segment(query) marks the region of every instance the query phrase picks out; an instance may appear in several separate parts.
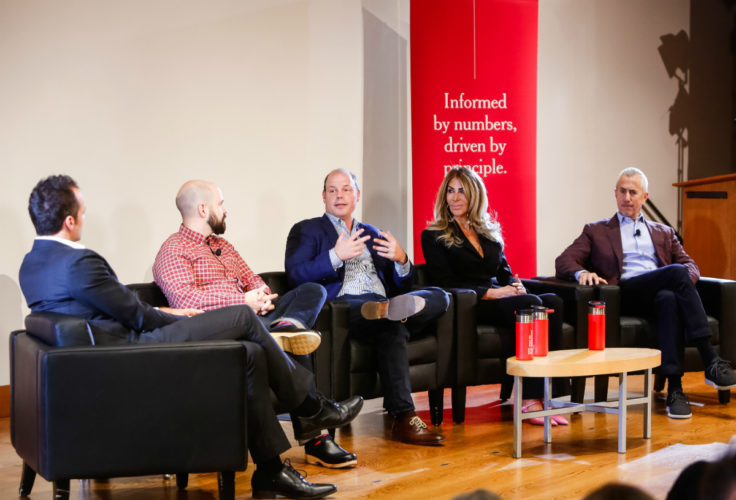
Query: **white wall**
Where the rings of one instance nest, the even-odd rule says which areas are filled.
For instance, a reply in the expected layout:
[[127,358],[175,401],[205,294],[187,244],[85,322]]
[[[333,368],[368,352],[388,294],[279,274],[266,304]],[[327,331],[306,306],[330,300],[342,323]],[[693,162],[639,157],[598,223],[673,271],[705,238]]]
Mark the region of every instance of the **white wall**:
[[689,29],[689,2],[685,0],[539,0],[537,212],[538,220],[538,274],[554,274],[554,259],[581,231],[584,223],[612,215],[616,209],[613,190],[618,172],[628,166],[638,166],[649,176],[650,197],[674,225],[677,220],[677,190],[671,186],[677,179],[677,150],[674,138],[668,134],[669,110],[677,92],[677,83],[669,78],[657,50],[662,35]]
[[[362,177],[363,63],[361,4],[360,0],[158,0],[154,2],[5,0],[0,5],[0,163],[4,190],[0,210],[6,219],[4,244],[0,246],[0,333],[21,327],[26,310],[17,282],[18,267],[34,236],[26,211],[28,193],[39,178],[54,173],[69,173],[80,183],[89,206],[83,243],[105,255],[124,283],[151,280],[150,266],[161,241],[179,226],[173,197],[181,182],[198,176],[221,184],[229,212],[227,234],[257,272],[283,269],[284,238],[295,221],[322,213],[321,178],[333,167],[349,167]],[[552,274],[554,257],[577,235],[585,221],[614,213],[612,190],[616,172],[628,165],[638,165],[650,174],[652,195],[668,217],[674,218],[676,148],[667,131],[667,113],[677,87],[668,79],[658,55],[659,36],[688,28],[687,0],[540,0],[539,12],[538,221],[538,272]],[[408,2],[401,0],[399,11],[387,9],[400,33],[405,32]],[[0,342],[0,385],[8,383],[7,342]],[[378,16],[386,4],[375,0],[364,4]]]
[[[106,257],[124,283],[151,280],[151,264],[161,242],[178,227],[179,219],[173,200],[178,187],[189,178],[204,178],[221,184],[229,211],[227,235],[257,272],[283,269],[285,239],[293,222],[322,214],[321,188],[324,175],[332,168],[348,167],[361,174],[362,144],[362,22],[360,0],[242,1],[159,0],[155,2],[6,0],[0,4],[0,158],[4,194],[0,207],[6,220],[4,245],[0,245],[0,332],[19,328],[27,311],[16,279],[20,263],[35,236],[26,209],[29,192],[40,178],[53,173],[69,173],[79,182],[88,206],[82,242]],[[8,383],[7,342],[0,342],[0,385]]]

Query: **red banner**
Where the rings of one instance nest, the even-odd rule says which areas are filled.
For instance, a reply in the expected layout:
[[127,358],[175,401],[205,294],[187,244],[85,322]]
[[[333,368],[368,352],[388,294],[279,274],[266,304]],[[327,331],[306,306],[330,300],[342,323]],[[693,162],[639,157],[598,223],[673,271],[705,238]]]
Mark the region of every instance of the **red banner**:
[[435,196],[446,171],[456,165],[473,169],[485,182],[489,198],[489,205],[501,224],[506,245],[506,256],[513,270],[523,278],[536,275],[536,105],[538,0],[412,0],[411,5],[411,77],[414,249],[416,263],[424,262],[419,235],[432,219]]

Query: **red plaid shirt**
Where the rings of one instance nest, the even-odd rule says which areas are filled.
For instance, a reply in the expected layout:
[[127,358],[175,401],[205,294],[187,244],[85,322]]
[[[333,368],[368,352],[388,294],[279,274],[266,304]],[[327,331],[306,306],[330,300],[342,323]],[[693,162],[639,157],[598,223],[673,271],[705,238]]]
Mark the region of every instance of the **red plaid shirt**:
[[[264,285],[264,281],[252,271],[232,245],[222,237],[213,234],[207,237],[182,225],[178,232],[171,235],[162,245],[156,257],[153,267],[154,280],[164,293],[172,308],[193,308],[208,310],[245,303],[245,292]],[[219,249],[220,255],[215,254]]]

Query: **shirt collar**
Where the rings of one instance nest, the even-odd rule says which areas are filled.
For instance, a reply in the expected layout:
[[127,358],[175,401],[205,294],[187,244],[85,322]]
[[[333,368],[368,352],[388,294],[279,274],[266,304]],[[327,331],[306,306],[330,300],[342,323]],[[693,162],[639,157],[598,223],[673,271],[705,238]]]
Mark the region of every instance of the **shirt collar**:
[[189,228],[182,223],[178,231],[181,236],[185,239],[195,244],[206,244],[207,240],[216,238],[215,234],[210,234],[208,237],[200,233]]
[[619,212],[617,210],[617,215],[619,223],[619,225],[623,225],[625,223],[633,223],[638,222],[643,223],[646,221],[645,220],[642,214],[640,213],[639,217],[635,220],[629,217],[625,216]]
[[34,240],[43,240],[54,241],[68,246],[75,249],[85,249],[85,246],[83,244],[66,239],[55,236],[37,236]]
[[[325,212],[325,214],[332,223],[334,226],[339,227],[344,224],[346,226],[347,226],[342,219],[334,215],[327,212]],[[352,222],[353,222],[352,226],[355,230],[355,228],[358,223],[353,217]]]

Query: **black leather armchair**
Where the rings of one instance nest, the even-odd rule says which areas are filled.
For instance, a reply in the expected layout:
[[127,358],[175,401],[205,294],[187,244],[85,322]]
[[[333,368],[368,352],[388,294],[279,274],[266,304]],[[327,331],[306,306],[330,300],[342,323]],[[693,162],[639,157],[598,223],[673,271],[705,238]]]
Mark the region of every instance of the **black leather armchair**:
[[[474,291],[462,289],[448,289],[455,299],[456,306],[455,315],[455,373],[453,379],[453,420],[457,423],[463,423],[465,415],[465,392],[467,386],[494,384],[501,384],[500,399],[505,400],[510,398],[513,387],[513,378],[506,374],[506,360],[510,347],[515,341],[515,332],[503,327],[491,324],[478,324],[476,310],[477,297]],[[575,340],[575,314],[568,314],[566,302],[565,320],[558,348],[573,348]],[[416,270],[418,284],[422,286],[431,286],[431,282],[425,265],[417,265]],[[573,297],[575,303],[584,301],[587,296],[575,297],[574,292],[565,289],[563,299]],[[531,293],[546,293],[534,290],[534,284],[529,280],[521,280]]]
[[[322,333],[322,343],[313,356],[314,368],[318,389],[331,399],[340,400],[355,395],[371,398],[379,397],[382,392],[375,364],[373,351],[370,347],[348,336],[349,324],[349,309],[347,303],[338,300],[328,301],[319,316],[315,328]],[[425,391],[429,392],[431,422],[436,425],[441,424],[443,416],[442,388],[454,386],[454,335],[455,307],[452,299],[448,311],[438,319],[436,329],[424,336],[410,339],[408,346],[411,388],[413,392]],[[260,274],[273,292],[281,294],[290,289],[285,272],[268,272]]]
[[[712,335],[711,340],[715,351],[723,358],[736,363],[736,281],[704,277],[697,282],[696,287],[704,305]],[[646,318],[622,315],[621,310],[621,288],[614,285],[601,285],[598,290],[600,299],[606,301],[606,347],[657,347],[657,335],[652,326]],[[692,346],[684,346],[684,371],[703,371],[704,367],[697,349]],[[601,396],[605,398],[607,391],[607,377],[596,378],[596,397]],[[724,404],[730,402],[730,390],[719,390],[719,401]],[[664,388],[664,377],[655,374],[655,390],[660,391]],[[587,346],[587,340],[581,347]]]
[[[549,277],[540,277],[524,281],[527,288],[535,293],[546,291],[558,293],[565,301],[566,321],[575,321],[576,333],[575,347],[586,348],[588,343],[587,301],[592,300],[602,300],[606,302],[606,347],[657,347],[656,333],[646,318],[621,315],[621,295],[620,287],[615,285],[582,286],[572,282]],[[736,281],[718,279],[705,277],[700,279],[696,286],[703,302],[708,318],[712,333],[711,341],[716,351],[724,358],[733,363],[736,359]],[[704,369],[696,348],[687,345],[684,350],[684,371],[700,371]],[[595,377],[595,401],[601,401],[607,398],[608,376]],[[582,401],[584,385],[574,385],[573,392],[577,401]],[[723,403],[730,401],[730,390],[719,391],[719,400]],[[655,390],[662,390],[664,386],[664,378],[655,374]]]
[[185,489],[189,473],[219,471],[220,499],[234,498],[234,473],[247,467],[246,400],[247,395],[245,349],[242,343],[230,341],[170,344],[92,346],[85,321],[74,317],[49,313],[28,315],[25,330],[12,332],[10,340],[11,381],[11,442],[24,463],[19,495],[29,495],[37,473],[53,483],[54,499],[69,498],[70,479],[118,477],[153,474],[177,473],[177,486]]

